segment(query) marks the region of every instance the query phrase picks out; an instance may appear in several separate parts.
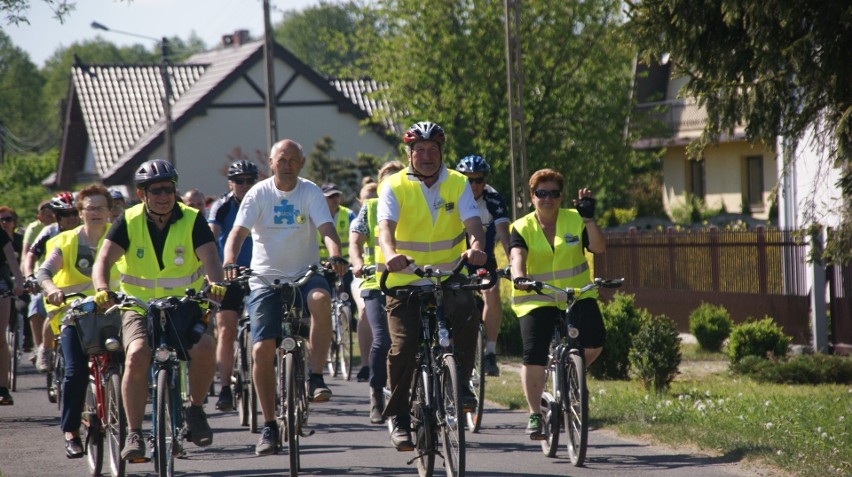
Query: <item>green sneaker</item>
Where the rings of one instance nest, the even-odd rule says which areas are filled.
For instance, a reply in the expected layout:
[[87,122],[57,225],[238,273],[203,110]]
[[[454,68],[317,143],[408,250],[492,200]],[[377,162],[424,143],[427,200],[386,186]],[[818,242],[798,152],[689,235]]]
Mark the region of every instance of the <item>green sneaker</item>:
[[529,435],[531,440],[541,440],[544,438],[543,429],[543,416],[539,413],[530,413],[528,424],[526,428],[526,434]]

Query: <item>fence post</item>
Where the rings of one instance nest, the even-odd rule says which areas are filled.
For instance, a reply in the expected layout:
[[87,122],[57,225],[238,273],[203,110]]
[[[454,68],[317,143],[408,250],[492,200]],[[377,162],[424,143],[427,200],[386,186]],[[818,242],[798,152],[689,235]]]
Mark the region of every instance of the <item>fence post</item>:
[[768,287],[767,252],[765,229],[762,225],[756,228],[757,236],[757,249],[758,271],[758,293],[762,295],[767,294]]
[[669,290],[674,289],[675,276],[676,272],[675,260],[676,258],[674,250],[675,242],[675,231],[674,227],[668,227],[666,231],[667,240],[668,264],[667,284]]
[[825,265],[822,257],[825,229],[819,228],[810,234],[810,255],[812,259],[808,265],[812,286],[810,295],[811,307],[811,323],[814,352],[825,353],[828,349],[826,306],[826,294]]
[[710,240],[710,244],[711,288],[713,292],[718,292],[720,289],[720,258],[719,235],[719,229],[715,226],[711,226],[709,232]]
[[639,287],[639,269],[638,248],[637,244],[638,240],[638,235],[636,227],[630,227],[627,236],[627,246],[630,259],[630,286],[635,287]]

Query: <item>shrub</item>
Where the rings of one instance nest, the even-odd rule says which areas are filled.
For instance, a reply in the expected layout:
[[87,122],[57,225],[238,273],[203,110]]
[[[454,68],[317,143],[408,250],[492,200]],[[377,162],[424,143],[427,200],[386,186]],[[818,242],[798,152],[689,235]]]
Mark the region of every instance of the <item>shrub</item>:
[[732,363],[736,363],[746,356],[757,356],[762,358],[786,356],[788,346],[792,338],[785,336],[781,327],[777,325],[771,317],[767,316],[762,320],[754,321],[750,318],[747,322],[734,326],[729,338],[728,353]]
[[797,356],[787,360],[769,360],[756,356],[745,356],[739,362],[731,364],[731,370],[736,373],[748,376],[757,381],[781,384],[822,384],[826,383],[843,384],[852,384],[852,358],[821,354]]
[[629,359],[632,373],[641,381],[646,390],[653,388],[658,394],[667,391],[676,374],[681,361],[680,338],[675,322],[663,314],[644,317],[639,331],[634,338],[634,343],[629,355]]
[[729,313],[723,306],[717,306],[703,302],[699,307],[692,312],[689,317],[690,331],[695,337],[702,349],[713,352],[718,352],[721,348],[723,341],[729,337],[732,324]]
[[633,336],[638,332],[642,316],[647,315],[647,311],[643,309],[637,309],[634,302],[634,296],[616,292],[611,302],[602,305],[601,309],[606,330],[606,340],[601,354],[589,369],[591,375],[600,379],[629,379],[629,352],[633,342]]

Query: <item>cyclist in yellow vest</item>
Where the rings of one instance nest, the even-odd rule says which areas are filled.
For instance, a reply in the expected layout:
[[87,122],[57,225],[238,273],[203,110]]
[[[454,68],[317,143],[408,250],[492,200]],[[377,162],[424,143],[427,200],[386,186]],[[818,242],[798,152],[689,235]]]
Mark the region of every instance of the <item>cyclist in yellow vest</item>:
[[[364,307],[372,338],[369,351],[368,378],[370,389],[370,421],[374,424],[381,424],[385,422],[383,389],[387,383],[387,354],[390,347],[390,338],[384,309],[385,299],[379,288],[378,280],[375,275],[360,283],[360,294],[364,301]],[[383,262],[383,257],[377,244],[378,228],[377,216],[378,198],[371,198],[364,201],[357,217],[350,227],[349,237],[350,247],[350,258],[353,274],[360,279],[364,267]],[[406,168],[401,162],[393,160],[387,163],[379,170],[378,178],[380,183],[387,177]],[[359,346],[362,339],[360,321],[359,326]]]
[[[144,301],[171,296],[181,296],[187,288],[202,289],[205,277],[211,285],[209,292],[212,300],[221,302],[225,289],[221,284],[223,272],[216,242],[202,214],[197,210],[177,202],[177,172],[169,162],[158,158],[143,164],[135,173],[136,194],[141,203],[126,210],[111,227],[96,260],[92,276],[98,304],[105,307],[113,302],[108,279],[110,269],[117,261],[121,279],[121,291]],[[122,337],[126,354],[122,391],[129,430],[122,454],[124,460],[144,459],[146,447],[141,430],[148,390],[148,371],[152,355],[148,340],[146,320],[138,309],[125,311],[122,317]],[[198,446],[209,446],[212,442],[212,433],[202,406],[214,377],[215,367],[215,342],[209,334],[198,336],[189,332],[180,337],[188,349],[189,375],[191,405],[187,408],[186,416],[192,442]],[[201,311],[192,301],[178,312],[194,318],[188,324],[189,331],[200,320]]]
[[[445,141],[444,131],[439,125],[429,122],[419,122],[408,128],[403,139],[409,162],[409,168],[387,178],[380,187],[377,215],[379,227],[379,242],[384,258],[384,265],[391,273],[386,281],[389,287],[403,286],[419,280],[409,267],[411,261],[420,266],[430,265],[444,271],[453,270],[462,258],[472,265],[483,265],[486,261],[484,233],[476,202],[466,176],[448,168],[442,163],[442,148]],[[391,442],[398,451],[412,451],[409,392],[420,334],[419,301],[415,298],[403,300],[386,297],[391,346],[388,356],[388,367],[391,395],[383,415],[392,419]],[[451,326],[455,353],[459,362],[459,382],[468,382],[473,367],[479,320],[473,295],[469,291],[444,294],[444,309]],[[465,410],[476,408],[476,399],[466,386],[462,386],[462,397]],[[465,244],[465,231],[469,236],[470,250]]]
[[67,293],[82,293],[88,296],[95,294],[91,278],[92,269],[97,253],[110,226],[112,199],[108,190],[100,184],[92,184],[77,193],[76,206],[83,223],[80,227],[60,233],[47,241],[48,254],[34,276],[43,290],[46,311],[54,334],[59,334],[62,344],[61,348],[65,361],[61,410],[61,428],[65,435],[65,449],[67,458],[82,458],[84,452],[79,432],[83,405],[89,380],[88,365],[88,356],[82,348],[74,326],[60,326],[66,308],[65,297]]
[[[564,179],[560,173],[551,169],[542,169],[534,173],[529,180],[530,195],[535,211],[515,221],[512,225],[510,241],[510,262],[513,277],[547,282],[562,288],[584,286],[591,281],[588,262],[584,252],[601,253],[605,252],[605,238],[593,219],[595,202],[589,189],[583,188],[578,191],[579,198],[573,201],[576,209],[560,208]],[[565,310],[565,302],[556,300],[545,290],[543,295],[527,290],[522,286],[516,286],[512,298],[512,309],[519,318],[524,351],[521,378],[530,413],[526,432],[532,440],[544,439],[540,401],[545,382],[545,369],[556,318]],[[579,338],[585,349],[586,365],[590,365],[600,353],[605,340],[605,330],[600,310],[597,303],[597,292],[591,292],[579,297],[572,311],[579,314],[578,326],[580,333]]]

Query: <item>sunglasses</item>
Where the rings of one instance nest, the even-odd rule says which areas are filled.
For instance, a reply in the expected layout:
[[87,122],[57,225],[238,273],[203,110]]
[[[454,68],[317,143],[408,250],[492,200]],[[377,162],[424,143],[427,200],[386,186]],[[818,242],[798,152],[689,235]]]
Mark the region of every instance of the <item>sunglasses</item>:
[[561,190],[554,190],[536,189],[533,193],[537,198],[542,199],[549,197],[556,199],[561,197]]
[[153,188],[147,189],[147,194],[156,196],[176,194],[176,187],[163,186],[164,187]]
[[486,180],[484,177],[475,178],[469,177],[468,179],[469,183],[474,184],[484,184]]
[[77,210],[73,210],[71,211],[59,212],[55,212],[56,217],[59,218],[79,217],[79,213]]
[[253,185],[256,181],[255,179],[249,178],[241,179],[243,178],[234,178],[229,180],[235,184],[238,185]]
[[10,216],[5,216],[1,218],[0,217],[0,222],[7,223],[14,222],[14,218]]

